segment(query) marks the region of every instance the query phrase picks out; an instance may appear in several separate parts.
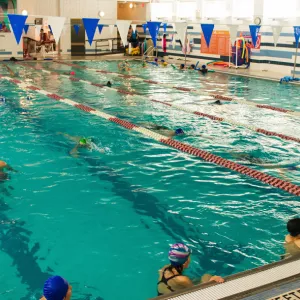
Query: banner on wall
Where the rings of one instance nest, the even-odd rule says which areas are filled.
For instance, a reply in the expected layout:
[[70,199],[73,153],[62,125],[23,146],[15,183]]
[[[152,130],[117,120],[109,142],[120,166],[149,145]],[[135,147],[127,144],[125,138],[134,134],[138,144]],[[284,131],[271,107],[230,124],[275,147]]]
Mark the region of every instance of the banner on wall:
[[10,23],[12,29],[16,40],[18,45],[20,42],[20,41],[23,31],[27,17],[27,16],[20,15],[8,14],[8,16]]
[[29,25],[27,24],[24,25],[24,30],[25,34],[27,34],[29,29]]
[[129,43],[128,42],[127,38],[129,29],[132,21],[122,20],[118,20],[116,23],[118,28],[123,45],[125,46]]
[[252,42],[255,49],[256,46],[258,37],[260,29],[261,26],[259,25],[249,25],[250,32],[252,40]]
[[75,30],[77,36],[79,34],[80,26],[79,24],[75,24],[76,25],[73,25],[74,30]]
[[92,44],[94,37],[95,33],[99,20],[98,18],[82,18],[83,22],[88,39],[90,45],[92,45]]
[[272,28],[273,34],[274,44],[276,48],[277,44],[278,41],[283,27],[281,26],[274,26]]
[[294,32],[295,40],[296,48],[298,48],[299,44],[300,30],[300,26],[294,26]]
[[238,25],[229,25],[229,29],[230,35],[231,44],[234,45],[235,42],[237,37],[238,29]]
[[153,42],[154,48],[158,47],[157,46],[157,39],[161,23],[162,22],[147,22],[147,24],[149,31],[151,37]]
[[207,45],[208,47],[210,46],[210,42],[211,38],[214,28],[214,24],[201,24],[201,27],[203,34],[204,37]]
[[[209,47],[207,44],[205,39],[201,40],[201,48],[200,52],[203,53],[219,55],[225,56],[229,56],[230,54],[230,31],[224,30],[214,30],[211,37],[210,43]],[[234,40],[235,42],[235,37]]]
[[51,28],[53,36],[56,42],[58,42],[61,36],[63,28],[64,28],[65,20],[67,18],[63,17],[54,17],[50,16],[49,18],[48,16],[48,24],[49,28]]
[[104,25],[102,24],[98,24],[99,35],[100,33],[101,35]]

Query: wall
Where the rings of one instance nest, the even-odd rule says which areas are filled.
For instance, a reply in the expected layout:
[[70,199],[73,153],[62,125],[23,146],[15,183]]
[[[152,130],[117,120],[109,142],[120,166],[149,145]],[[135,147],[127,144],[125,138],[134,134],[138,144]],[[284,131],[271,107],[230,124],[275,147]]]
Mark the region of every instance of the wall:
[[147,5],[149,4],[136,3],[133,8],[130,8],[129,5],[131,3],[118,3],[117,19],[121,20],[146,21],[147,17]]

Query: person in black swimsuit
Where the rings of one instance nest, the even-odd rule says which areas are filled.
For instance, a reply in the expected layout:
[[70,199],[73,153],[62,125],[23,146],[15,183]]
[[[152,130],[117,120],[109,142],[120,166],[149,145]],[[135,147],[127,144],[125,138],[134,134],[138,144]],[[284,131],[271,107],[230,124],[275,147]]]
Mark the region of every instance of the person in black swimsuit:
[[[169,253],[170,264],[162,268],[159,272],[159,281],[157,285],[158,296],[163,295],[169,294],[173,292],[179,291],[186,288],[192,287],[194,284],[192,280],[188,277],[183,275],[183,271],[188,268],[191,260],[190,256],[192,251],[183,243],[178,243],[171,246]],[[201,281],[202,283],[210,281],[214,281],[220,283],[224,282],[223,278],[219,276],[212,276],[207,274],[203,276]]]

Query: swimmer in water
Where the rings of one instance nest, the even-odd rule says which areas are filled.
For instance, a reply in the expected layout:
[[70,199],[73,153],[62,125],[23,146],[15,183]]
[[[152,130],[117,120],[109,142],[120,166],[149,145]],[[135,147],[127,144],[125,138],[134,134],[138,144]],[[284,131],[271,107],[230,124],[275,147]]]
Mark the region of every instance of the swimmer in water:
[[180,70],[184,70],[185,69],[185,65],[183,64],[181,64],[179,68]]
[[112,84],[109,80],[106,85],[108,87],[112,87]]
[[208,69],[207,69],[206,65],[202,65],[201,69],[199,69],[199,73],[200,71],[204,76],[204,74],[208,73]]
[[191,70],[195,70],[195,65],[193,64],[188,68]]
[[222,102],[219,100],[218,100],[214,102],[213,101],[212,105],[222,105]]
[[148,129],[156,132],[162,135],[164,135],[168,137],[179,136],[181,136],[185,134],[186,133],[182,130],[184,129],[179,128],[175,130],[172,130],[167,127],[158,125],[157,124],[149,123],[145,123],[147,124],[142,124],[144,127]]
[[2,182],[8,180],[8,176],[7,172],[4,171],[7,171],[16,172],[15,170],[4,161],[0,160],[0,182]]
[[63,278],[59,276],[55,276],[48,278],[44,284],[43,291],[43,297],[39,300],[45,300],[49,299],[58,300],[71,300],[72,292],[72,286]]
[[121,72],[122,71],[129,71],[130,69],[129,65],[128,60],[126,60],[121,62],[118,64],[118,67]]
[[96,148],[99,152],[104,153],[104,151],[103,149],[99,149],[91,140],[83,137],[71,136],[71,135],[59,132],[60,133],[57,133],[62,135],[71,141],[75,142],[76,144],[76,146],[70,151],[70,155],[77,158],[78,157],[78,153],[80,148],[91,149]]

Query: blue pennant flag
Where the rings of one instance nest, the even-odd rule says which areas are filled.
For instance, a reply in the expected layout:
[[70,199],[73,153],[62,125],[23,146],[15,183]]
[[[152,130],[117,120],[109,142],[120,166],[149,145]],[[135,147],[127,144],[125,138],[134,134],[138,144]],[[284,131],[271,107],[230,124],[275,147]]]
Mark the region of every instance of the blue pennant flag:
[[27,34],[29,29],[29,25],[27,24],[24,25],[24,30],[25,34]]
[[80,29],[80,25],[76,24],[74,25],[73,26],[73,27],[76,33],[77,36],[78,34]]
[[260,29],[261,26],[259,25],[249,25],[250,33],[251,35],[254,48],[256,47],[256,43],[257,43],[258,36]]
[[295,38],[296,48],[298,48],[299,44],[300,30],[300,26],[294,26],[294,34]]
[[83,22],[86,32],[86,33],[88,37],[89,44],[92,45],[93,40],[95,33],[99,20],[100,19],[90,18],[82,18]]
[[214,24],[201,24],[202,31],[207,45],[209,47],[211,39],[212,34],[214,29]]
[[17,42],[17,44],[19,44],[23,31],[27,17],[27,16],[20,15],[8,14],[8,17]]
[[2,30],[2,23],[0,23],[0,30]]
[[144,31],[145,34],[147,30],[147,24],[143,24],[142,26]]
[[158,47],[157,46],[157,38],[161,23],[162,22],[147,22],[147,24],[149,31],[150,34],[153,42],[154,48]]
[[165,23],[164,25],[163,23],[163,27],[165,34],[167,30],[167,23]]
[[52,35],[53,35],[53,34],[52,30],[51,25],[48,25],[50,31]]
[[98,24],[98,28],[100,35],[102,32],[102,30],[104,25],[100,24]]

